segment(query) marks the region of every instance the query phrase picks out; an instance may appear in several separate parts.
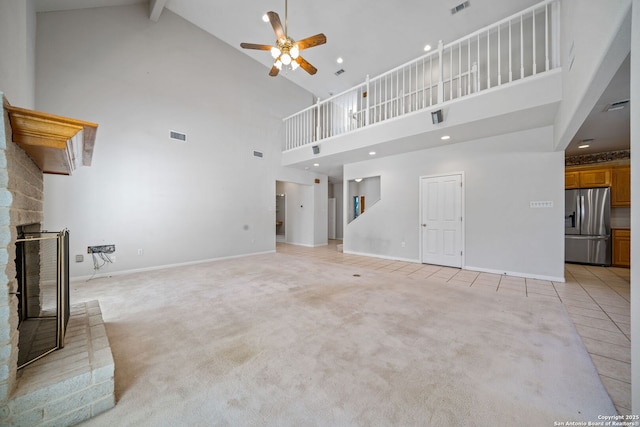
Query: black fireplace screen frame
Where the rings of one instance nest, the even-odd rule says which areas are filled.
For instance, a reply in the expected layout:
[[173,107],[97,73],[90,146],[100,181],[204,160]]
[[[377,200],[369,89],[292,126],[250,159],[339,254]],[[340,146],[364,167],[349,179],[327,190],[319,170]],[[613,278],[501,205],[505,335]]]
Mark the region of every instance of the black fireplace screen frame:
[[[64,340],[70,315],[69,278],[69,231],[65,229],[59,232],[38,231],[34,232],[21,232],[16,241],[16,259],[18,286],[19,310],[19,347],[18,370],[53,352],[64,347]],[[41,296],[43,281],[39,270],[36,274],[38,293],[37,298],[41,301],[37,303],[37,313],[30,313],[29,306],[28,266],[29,260],[28,251],[37,251],[36,269],[41,270],[41,263],[54,261],[41,258],[54,255],[41,248],[46,245],[52,245],[51,239],[55,239],[55,316],[50,313],[43,315]],[[54,336],[48,336],[49,341],[40,348],[33,349],[34,343],[42,340],[42,334]],[[42,319],[48,319],[47,326],[42,326]]]

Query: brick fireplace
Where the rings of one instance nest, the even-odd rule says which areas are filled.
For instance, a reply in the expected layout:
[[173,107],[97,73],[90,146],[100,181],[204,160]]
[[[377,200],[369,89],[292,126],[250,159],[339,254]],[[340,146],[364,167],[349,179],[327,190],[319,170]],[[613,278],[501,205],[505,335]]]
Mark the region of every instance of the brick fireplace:
[[11,123],[3,102],[2,115],[0,122],[0,425],[58,425],[63,426],[76,424],[114,406],[114,364],[99,305],[96,301],[72,305],[64,348],[56,351],[18,371],[19,326],[16,269],[16,243],[18,227],[43,223],[43,172],[25,152],[12,141]]

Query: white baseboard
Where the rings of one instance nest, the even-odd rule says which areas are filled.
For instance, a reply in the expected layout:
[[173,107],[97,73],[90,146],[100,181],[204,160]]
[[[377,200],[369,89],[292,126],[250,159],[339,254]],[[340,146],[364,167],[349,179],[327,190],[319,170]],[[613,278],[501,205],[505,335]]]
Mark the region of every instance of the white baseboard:
[[95,279],[129,274],[142,272],[146,272],[171,268],[178,267],[201,264],[210,262],[240,258],[251,256],[276,253],[275,249],[274,250],[266,251],[243,254],[199,260],[180,263],[162,265],[135,269],[131,269],[112,272],[106,272],[101,274],[80,276],[74,276],[69,279],[71,280],[82,280]]
[[361,252],[347,251],[343,248],[343,252],[346,254],[350,254],[355,255],[371,257],[385,259],[397,261],[401,261],[415,263],[420,263],[420,260],[416,259],[412,259],[397,257],[385,256],[385,255],[365,253]]
[[308,244],[289,242],[282,242],[288,244],[297,246],[308,247],[312,248],[326,246],[328,245],[328,243],[316,244]]
[[[468,266],[463,266],[462,269],[465,270],[475,271],[502,275],[518,277],[564,283],[566,278],[562,277],[550,276],[526,273],[509,271],[489,269],[480,267]],[[412,259],[380,255],[360,252],[348,251],[344,251],[345,254],[350,254],[371,257],[415,263],[422,263],[417,259]]]
[[563,277],[549,276],[518,272],[490,269],[480,267],[468,266],[464,266],[463,269],[468,270],[489,273],[500,275],[510,276],[540,280],[557,282],[564,283],[566,279]]

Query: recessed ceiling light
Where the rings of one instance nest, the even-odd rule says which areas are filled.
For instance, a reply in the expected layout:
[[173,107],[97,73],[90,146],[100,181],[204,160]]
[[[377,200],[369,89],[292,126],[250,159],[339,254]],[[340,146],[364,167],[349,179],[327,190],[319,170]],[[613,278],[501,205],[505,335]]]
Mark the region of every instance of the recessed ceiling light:
[[340,57],[338,57],[336,61],[339,65],[340,64],[343,63],[343,59]]
[[449,140],[450,138],[450,136],[448,135],[443,135],[441,138],[441,140]]
[[362,181],[364,179],[360,178],[356,178],[354,179],[356,183],[357,181],[358,183]]
[[318,167],[319,165],[319,163],[314,163],[313,165],[314,167]]
[[263,22],[270,22],[268,15],[265,13],[262,17]]
[[581,144],[583,145],[579,145],[578,148],[581,149],[587,148],[591,146],[588,144]]
[[432,49],[431,45],[427,44],[426,46],[425,44],[424,51],[426,52],[430,51]]
[[372,156],[376,155],[376,152],[374,151],[372,151],[368,153],[370,154],[368,155]]

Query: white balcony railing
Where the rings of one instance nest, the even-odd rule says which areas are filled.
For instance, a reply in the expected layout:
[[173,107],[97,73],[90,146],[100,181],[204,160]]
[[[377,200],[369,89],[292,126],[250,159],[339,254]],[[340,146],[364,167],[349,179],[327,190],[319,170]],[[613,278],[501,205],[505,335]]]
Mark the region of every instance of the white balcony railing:
[[437,50],[416,59],[378,76],[367,80],[361,84],[340,94],[333,96],[284,119],[285,131],[284,151],[350,132],[369,125],[392,119],[446,102],[547,71],[558,67],[559,25],[559,0],[547,0],[451,43],[444,45],[440,42]]

